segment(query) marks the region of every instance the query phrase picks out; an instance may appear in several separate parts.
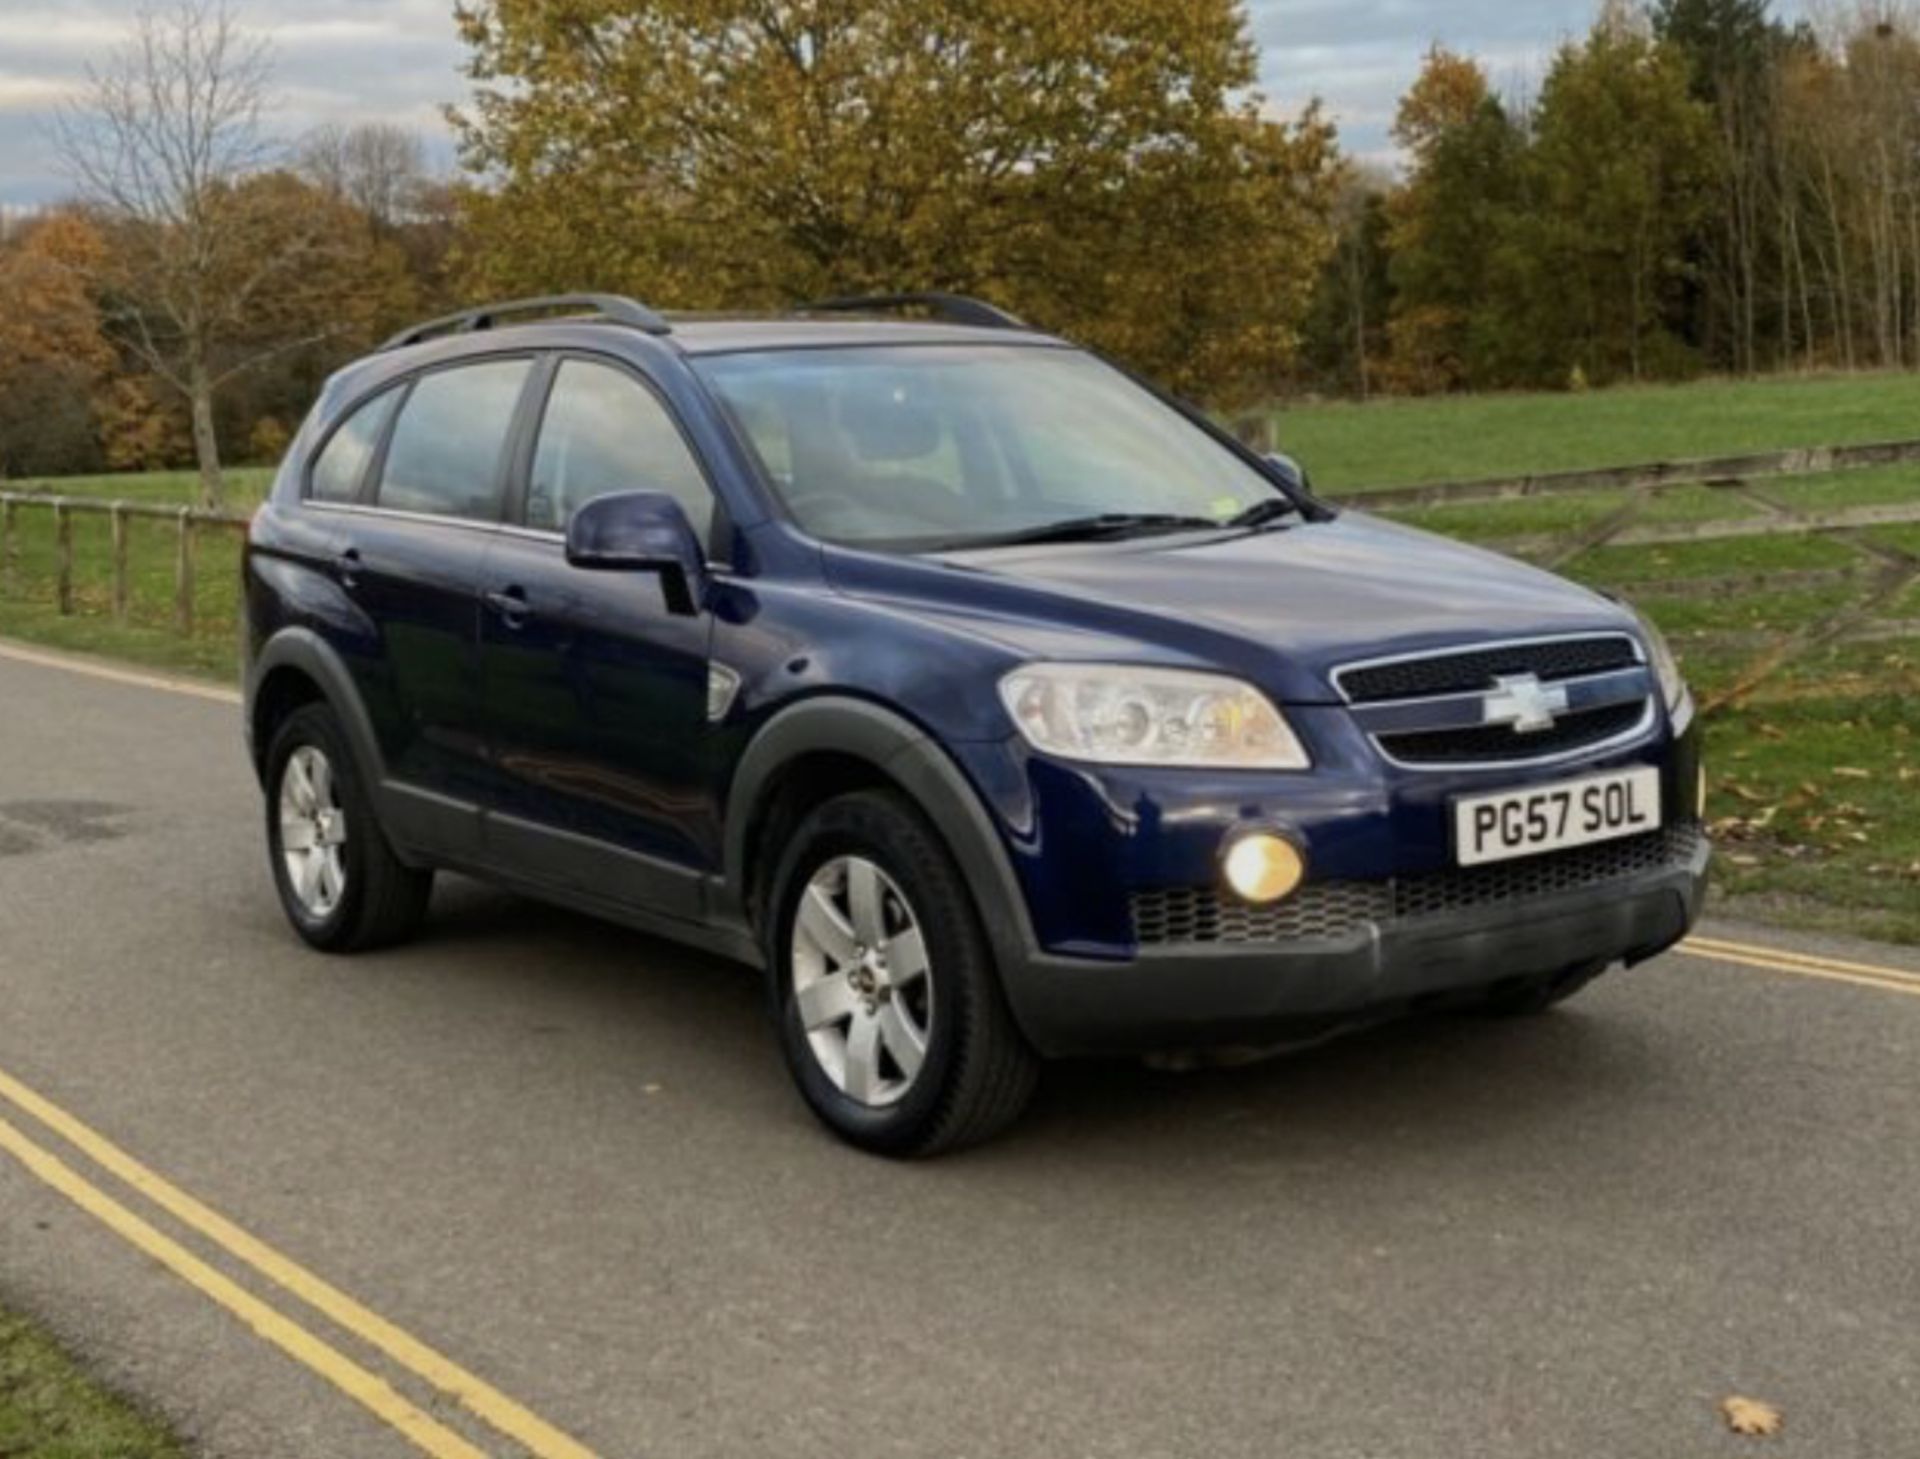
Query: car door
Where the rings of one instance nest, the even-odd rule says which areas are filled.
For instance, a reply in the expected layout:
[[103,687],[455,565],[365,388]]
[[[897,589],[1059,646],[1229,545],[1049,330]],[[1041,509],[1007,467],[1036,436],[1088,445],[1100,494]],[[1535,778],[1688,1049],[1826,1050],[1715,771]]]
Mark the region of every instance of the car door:
[[489,778],[478,657],[480,571],[487,544],[501,517],[508,450],[521,397],[532,376],[534,359],[524,356],[483,360],[429,370],[406,385],[360,505],[342,513],[335,548],[339,578],[371,628],[367,640],[346,656],[379,739],[400,834],[409,844],[470,855],[478,842],[478,811]]
[[668,915],[698,916],[700,875],[718,864],[718,821],[700,756],[705,735],[711,616],[701,605],[690,615],[671,612],[657,574],[577,570],[566,563],[563,532],[574,510],[597,495],[636,490],[661,490],[678,497],[704,542],[712,530],[714,499],[703,471],[666,405],[641,377],[611,360],[570,354],[555,361],[525,460],[524,505],[519,524],[498,534],[485,561],[481,653],[487,721],[499,791],[485,830],[488,857],[503,868]]

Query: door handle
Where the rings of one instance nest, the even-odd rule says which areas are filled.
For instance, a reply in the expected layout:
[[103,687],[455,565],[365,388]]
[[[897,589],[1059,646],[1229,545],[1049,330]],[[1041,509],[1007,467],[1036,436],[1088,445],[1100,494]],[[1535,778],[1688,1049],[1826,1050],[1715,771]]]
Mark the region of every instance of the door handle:
[[517,585],[505,589],[486,593],[484,599],[487,606],[500,617],[507,627],[516,629],[524,625],[532,615],[525,590]]
[[362,564],[361,553],[355,548],[347,547],[336,556],[334,564],[336,575],[343,587],[353,588],[357,583]]

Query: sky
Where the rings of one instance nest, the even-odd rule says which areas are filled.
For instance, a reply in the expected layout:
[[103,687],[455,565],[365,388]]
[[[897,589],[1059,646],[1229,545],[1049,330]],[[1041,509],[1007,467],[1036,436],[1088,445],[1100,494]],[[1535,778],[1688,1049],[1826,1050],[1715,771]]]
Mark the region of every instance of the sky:
[[[1436,40],[1480,57],[1498,87],[1512,90],[1536,82],[1557,45],[1587,28],[1597,0],[1246,0],[1251,25],[1261,52],[1262,90],[1277,111],[1291,115],[1315,95],[1323,99],[1350,153],[1391,163],[1389,129],[1398,97],[1416,74],[1423,51]],[[270,37],[275,60],[275,101],[270,120],[276,132],[289,137],[321,122],[386,121],[413,127],[430,140],[437,162],[451,163],[440,106],[466,93],[450,0],[233,0],[242,22]],[[127,33],[140,0],[0,0],[0,208],[28,207],[56,199],[67,190],[45,130],[48,114]]]

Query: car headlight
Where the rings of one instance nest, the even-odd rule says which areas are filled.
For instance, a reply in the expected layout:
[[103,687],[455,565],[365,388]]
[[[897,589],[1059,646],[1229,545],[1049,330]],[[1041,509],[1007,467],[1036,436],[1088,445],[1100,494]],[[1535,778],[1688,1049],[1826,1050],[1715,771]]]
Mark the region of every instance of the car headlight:
[[1035,748],[1065,758],[1106,764],[1300,770],[1310,767],[1308,754],[1282,715],[1262,693],[1237,679],[1208,673],[1118,665],[1034,664],[1008,673],[999,684],[1002,700],[1022,734]]
[[1676,658],[1664,635],[1648,616],[1635,610],[1651,657],[1651,665],[1656,675],[1668,713],[1676,712],[1687,697],[1687,686]]

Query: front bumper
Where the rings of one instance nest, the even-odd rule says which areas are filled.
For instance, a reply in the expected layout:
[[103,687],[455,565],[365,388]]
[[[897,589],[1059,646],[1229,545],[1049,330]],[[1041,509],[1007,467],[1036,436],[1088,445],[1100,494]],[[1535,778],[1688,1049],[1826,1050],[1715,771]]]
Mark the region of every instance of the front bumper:
[[1106,1054],[1227,1044],[1262,1044],[1311,1037],[1506,980],[1541,977],[1595,962],[1642,962],[1680,941],[1700,914],[1710,850],[1704,836],[1695,836],[1670,863],[1640,873],[1554,894],[1374,922],[1343,936],[1272,943],[1143,948],[1127,961],[1095,960],[1033,951],[1002,970],[1010,1000],[1029,1039],[1047,1055]]

